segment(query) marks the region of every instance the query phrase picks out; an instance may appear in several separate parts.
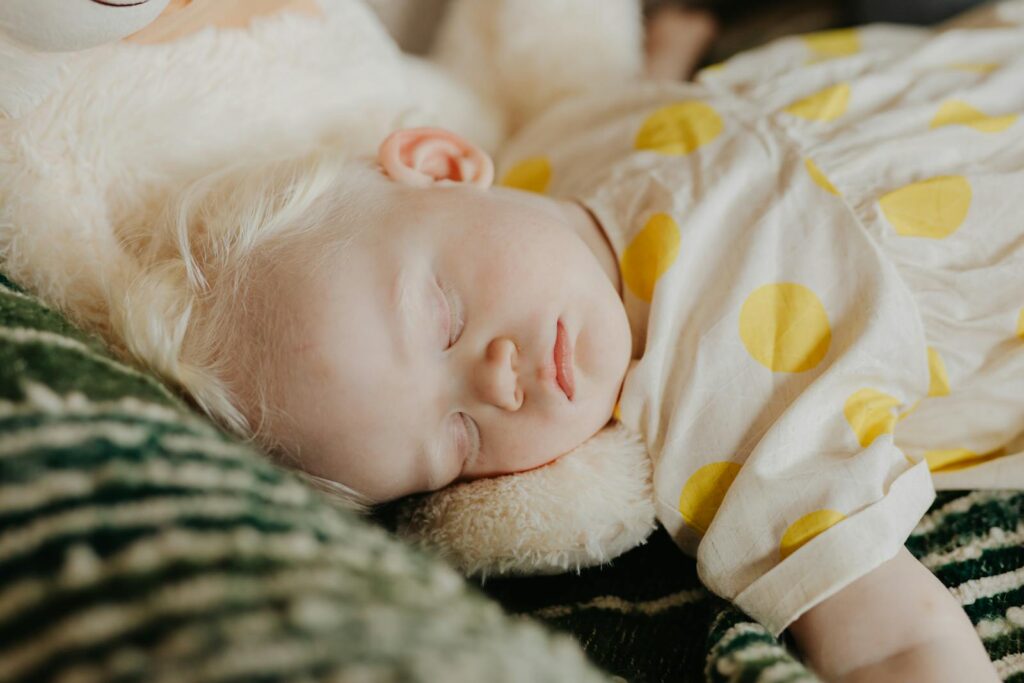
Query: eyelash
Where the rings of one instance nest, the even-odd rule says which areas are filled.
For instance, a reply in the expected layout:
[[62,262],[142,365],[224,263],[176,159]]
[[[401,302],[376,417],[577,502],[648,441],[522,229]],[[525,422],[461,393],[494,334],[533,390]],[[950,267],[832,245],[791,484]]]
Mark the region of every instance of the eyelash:
[[460,339],[464,326],[464,321],[461,315],[461,309],[452,306],[452,301],[455,299],[453,291],[445,282],[438,280],[438,285],[442,292],[449,318],[448,329],[449,333],[447,343],[445,350],[451,348]]
[[[461,314],[461,307],[453,307],[452,303],[455,299],[453,290],[444,282],[438,279],[437,283],[442,293],[449,317],[448,329],[450,333],[445,351],[458,342],[464,328],[464,320]],[[468,442],[466,453],[462,466],[463,470],[474,461],[480,449],[480,434],[478,425],[468,414],[460,412],[457,416],[461,424],[461,430]]]
[[461,468],[463,471],[475,460],[480,450],[480,438],[479,429],[475,421],[469,415],[461,412],[457,414],[463,425],[463,431],[469,443],[466,449],[466,453]]

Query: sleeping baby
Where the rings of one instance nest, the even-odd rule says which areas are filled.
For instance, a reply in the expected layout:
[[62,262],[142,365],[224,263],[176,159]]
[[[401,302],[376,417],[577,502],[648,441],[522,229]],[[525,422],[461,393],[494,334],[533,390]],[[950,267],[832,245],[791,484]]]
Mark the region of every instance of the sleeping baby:
[[544,466],[617,424],[640,438],[651,460],[657,516],[682,549],[696,556],[702,581],[777,633],[789,628],[810,665],[825,679],[847,681],[989,681],[997,677],[966,614],[938,581],[902,545],[933,500],[935,488],[1024,487],[1024,198],[1024,26],[1009,25],[947,32],[877,27],[785,39],[703,71],[697,84],[641,83],[563,101],[525,127],[503,150],[497,175],[490,158],[473,143],[437,127],[399,130],[385,139],[375,159],[345,161],[325,152],[290,160],[228,168],[191,185],[168,212],[148,247],[152,261],[183,259],[188,281],[199,291],[180,351],[192,373],[183,380],[197,403],[318,479],[365,505]]

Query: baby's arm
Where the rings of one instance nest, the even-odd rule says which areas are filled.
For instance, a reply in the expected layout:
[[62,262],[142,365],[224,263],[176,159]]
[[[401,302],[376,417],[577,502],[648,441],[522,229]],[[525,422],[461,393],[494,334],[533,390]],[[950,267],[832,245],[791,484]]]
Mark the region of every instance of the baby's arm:
[[895,557],[802,615],[790,628],[809,665],[826,680],[845,683],[925,681],[974,682],[998,681],[995,671],[967,615],[939,580],[912,556],[904,547]]

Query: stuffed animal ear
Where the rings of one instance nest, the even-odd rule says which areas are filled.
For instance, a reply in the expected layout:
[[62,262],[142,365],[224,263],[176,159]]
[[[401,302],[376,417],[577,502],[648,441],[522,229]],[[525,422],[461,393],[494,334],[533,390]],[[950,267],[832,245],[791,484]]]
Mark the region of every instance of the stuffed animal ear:
[[401,505],[398,515],[398,534],[438,552],[463,573],[482,576],[510,574],[554,574],[603,563],[644,542],[656,525],[650,459],[640,438],[615,422],[572,451],[543,467],[525,472],[453,485],[440,491],[413,498]]

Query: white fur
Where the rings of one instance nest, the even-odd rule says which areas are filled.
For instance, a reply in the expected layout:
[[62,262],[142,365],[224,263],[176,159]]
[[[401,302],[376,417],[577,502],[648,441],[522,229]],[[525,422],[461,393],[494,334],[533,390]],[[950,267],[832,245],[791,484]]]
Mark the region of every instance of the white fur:
[[184,183],[226,163],[290,153],[297,155],[351,132],[343,147],[351,154],[371,153],[381,137],[398,125],[403,112],[413,109],[402,74],[399,54],[372,15],[360,3],[338,1],[325,21],[290,14],[258,20],[249,30],[207,30],[167,45],[141,46],[120,43],[66,56],[57,85],[32,110],[0,123],[0,245],[6,272],[89,328],[106,335],[112,343],[108,307],[128,290],[141,267],[121,244],[121,231],[149,220],[168,195]]
[[432,57],[449,72],[456,75],[489,100],[506,118],[508,129],[512,131],[559,99],[587,92],[599,91],[640,75],[643,64],[643,39],[640,4],[637,0],[463,0],[451,6],[439,33]]
[[472,575],[533,574],[557,573],[603,563],[643,542],[656,526],[650,460],[641,440],[616,423],[572,451],[546,466],[527,472],[460,484],[402,503],[398,533],[435,550],[463,572]]

